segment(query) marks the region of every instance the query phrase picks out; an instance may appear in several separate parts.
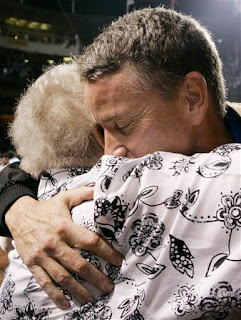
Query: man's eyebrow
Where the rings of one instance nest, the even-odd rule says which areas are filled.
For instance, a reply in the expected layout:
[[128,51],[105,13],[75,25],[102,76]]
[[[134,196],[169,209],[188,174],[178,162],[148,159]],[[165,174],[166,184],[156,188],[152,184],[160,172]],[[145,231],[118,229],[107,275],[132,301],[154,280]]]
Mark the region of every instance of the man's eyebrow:
[[107,123],[113,121],[113,120],[118,121],[125,121],[129,119],[130,117],[130,115],[122,112],[118,112],[120,113],[114,111],[114,112],[109,113],[104,115],[99,118],[102,121],[100,122]]
[[106,123],[112,121],[112,120],[117,118],[117,115],[114,113],[110,113],[112,114],[108,114],[102,117],[101,120],[102,122]]
[[93,113],[92,115],[94,119],[97,123],[107,123],[113,120],[114,119],[116,119],[116,114],[114,113],[109,113],[111,114],[107,114],[103,116],[95,116]]

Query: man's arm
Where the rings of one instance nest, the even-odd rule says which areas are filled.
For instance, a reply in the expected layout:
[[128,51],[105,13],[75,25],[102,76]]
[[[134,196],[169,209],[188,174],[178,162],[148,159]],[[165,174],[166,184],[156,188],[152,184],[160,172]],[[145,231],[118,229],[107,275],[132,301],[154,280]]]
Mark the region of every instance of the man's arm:
[[0,208],[2,215],[1,235],[7,236],[11,234],[15,241],[16,247],[22,259],[28,267],[37,281],[55,303],[61,308],[65,308],[69,306],[69,302],[64,295],[55,285],[53,280],[66,289],[82,303],[88,302],[93,298],[91,294],[73,278],[67,270],[75,273],[105,292],[110,292],[113,288],[113,282],[83,258],[72,248],[76,247],[90,251],[102,257],[111,264],[120,265],[122,261],[122,256],[110,246],[110,244],[96,234],[83,227],[78,226],[73,223],[70,213],[71,208],[85,200],[89,200],[93,198],[93,192],[90,188],[84,187],[78,189],[60,192],[59,194],[48,200],[40,202],[34,199],[36,197],[38,182],[26,173],[19,169],[17,164],[10,166],[0,173],[1,182],[0,197]]
[[114,250],[109,243],[96,234],[83,227],[74,224],[71,218],[70,209],[74,206],[84,201],[93,199],[93,188],[87,187],[80,188],[61,192],[47,201],[38,201],[30,197],[23,197],[17,200],[11,207],[6,215],[6,223],[14,238],[16,247],[21,257],[37,281],[49,296],[59,307],[64,309],[68,307],[69,303],[66,297],[54,284],[53,280],[69,291],[74,297],[82,303],[90,302],[93,298],[92,294],[88,291],[72,277],[68,270],[77,274],[104,292],[111,292],[113,289],[113,283],[108,277],[98,270],[73,249],[75,247],[93,252],[103,258],[110,263],[116,265],[121,265],[122,259],[121,254]]
[[37,192],[38,186],[38,181],[34,179],[30,175],[19,168],[19,162],[14,163],[9,165],[0,172],[0,236],[12,236],[5,222],[5,217],[6,213],[13,203],[21,197],[26,196],[26,195],[32,197],[36,199]]

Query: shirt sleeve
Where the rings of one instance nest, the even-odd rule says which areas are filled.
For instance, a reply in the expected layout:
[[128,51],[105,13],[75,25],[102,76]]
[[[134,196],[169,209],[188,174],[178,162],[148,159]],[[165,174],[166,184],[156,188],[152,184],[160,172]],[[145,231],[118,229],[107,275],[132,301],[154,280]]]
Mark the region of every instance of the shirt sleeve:
[[8,210],[14,202],[23,196],[30,196],[36,199],[37,197],[37,192],[39,181],[32,178],[31,175],[25,172],[19,168],[19,163],[16,162],[9,165],[0,172],[0,236],[12,236],[8,228],[5,223],[5,215]]

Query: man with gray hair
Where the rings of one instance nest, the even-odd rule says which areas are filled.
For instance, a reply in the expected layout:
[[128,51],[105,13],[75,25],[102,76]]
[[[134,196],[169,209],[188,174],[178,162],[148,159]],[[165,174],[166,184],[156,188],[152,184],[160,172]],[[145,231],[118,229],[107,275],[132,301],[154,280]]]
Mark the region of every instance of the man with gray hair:
[[[198,22],[191,18],[163,8],[138,10],[119,19],[103,32],[86,50],[80,60],[83,66],[83,76],[86,83],[86,98],[87,104],[97,121],[105,130],[106,153],[130,157],[139,156],[157,149],[174,152],[179,152],[190,155],[196,152],[208,152],[218,145],[232,141],[232,133],[226,125],[224,119],[226,113],[225,98],[226,94],[224,81],[222,73],[222,64],[214,44],[209,34]],[[126,148],[125,154],[114,148]],[[113,140],[118,134],[117,146]]]
[[[145,9],[133,12],[112,23],[85,51],[79,60],[83,67],[82,77],[85,82],[85,94],[86,102],[97,123],[104,129],[105,143],[105,154],[135,158],[157,151],[165,151],[191,155],[202,152],[206,153],[223,144],[241,141],[240,119],[234,110],[225,106],[225,85],[222,73],[222,64],[213,41],[207,30],[195,20],[182,14],[161,8]],[[70,247],[78,247],[92,251],[107,259],[110,263],[119,264],[115,251],[98,236],[74,227],[68,212],[73,200],[69,194],[55,197],[49,200],[49,212],[46,204],[42,204],[29,197],[21,197],[9,208],[14,200],[14,195],[9,196],[10,172],[5,171],[0,200],[8,193],[8,204],[2,207],[2,212],[6,212],[5,221],[15,241],[21,256],[34,275],[52,299],[62,307],[69,305],[64,296],[51,282],[51,278],[56,280],[78,298],[83,292],[64,268],[70,269],[106,292],[113,290],[113,285],[102,277],[86,263],[76,257]],[[27,183],[20,182],[30,189],[30,178],[26,176]],[[14,188],[19,187],[14,178]],[[33,191],[23,193],[33,196]],[[33,234],[38,229],[38,235]]]

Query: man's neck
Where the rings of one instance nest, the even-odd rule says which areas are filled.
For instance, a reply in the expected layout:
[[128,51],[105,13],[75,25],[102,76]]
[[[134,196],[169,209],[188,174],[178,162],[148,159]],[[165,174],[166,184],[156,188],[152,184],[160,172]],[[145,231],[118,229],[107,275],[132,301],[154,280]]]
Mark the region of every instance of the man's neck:
[[193,153],[208,152],[212,151],[212,150],[221,145],[230,143],[234,142],[234,139],[225,122],[224,119],[219,116],[217,117],[209,116],[206,120],[201,126],[196,128],[196,133],[195,135],[197,139],[194,143],[194,149],[195,149]]

